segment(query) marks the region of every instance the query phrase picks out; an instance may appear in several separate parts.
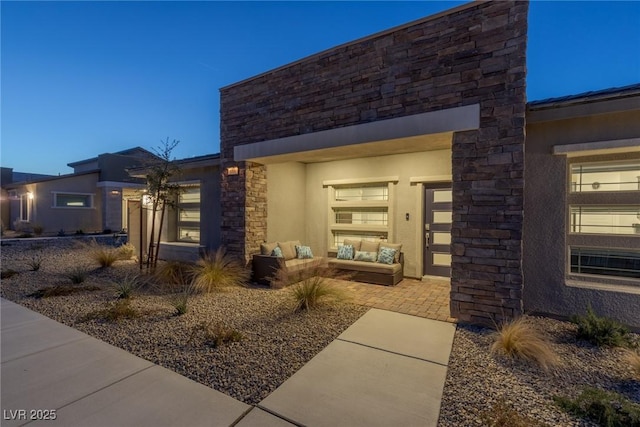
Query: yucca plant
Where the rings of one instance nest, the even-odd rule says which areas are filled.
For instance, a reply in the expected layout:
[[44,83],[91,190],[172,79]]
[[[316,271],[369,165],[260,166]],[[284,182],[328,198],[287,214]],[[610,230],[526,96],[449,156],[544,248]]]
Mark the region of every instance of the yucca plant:
[[28,264],[32,272],[33,271],[37,271],[41,268],[42,262],[42,258],[41,254],[34,254]]
[[206,254],[192,267],[193,279],[192,283],[194,291],[202,293],[207,293],[224,288],[234,286],[246,286],[249,282],[251,274],[237,259],[227,254],[224,248],[220,248],[215,252]]
[[545,370],[558,363],[558,357],[551,347],[547,339],[534,326],[531,321],[524,317],[519,318],[503,324],[494,335],[495,340],[491,348],[492,353],[500,353],[512,358],[517,358],[536,363]]
[[114,285],[116,292],[116,297],[119,299],[128,299],[132,297],[134,292],[139,288],[140,284],[137,275],[126,275],[123,279],[118,282],[114,283]]
[[66,273],[66,277],[74,284],[78,284],[83,283],[86,279],[88,275],[88,271],[86,267],[78,266],[73,268]]

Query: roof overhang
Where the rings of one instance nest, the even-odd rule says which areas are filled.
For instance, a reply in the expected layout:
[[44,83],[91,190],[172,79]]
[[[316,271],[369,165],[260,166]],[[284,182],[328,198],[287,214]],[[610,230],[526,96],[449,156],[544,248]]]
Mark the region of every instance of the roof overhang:
[[451,147],[452,132],[478,129],[480,122],[480,108],[479,103],[465,106],[407,116],[367,123],[242,145],[234,147],[234,161],[250,161],[262,164],[278,163],[290,161],[309,163],[406,153],[446,149]]

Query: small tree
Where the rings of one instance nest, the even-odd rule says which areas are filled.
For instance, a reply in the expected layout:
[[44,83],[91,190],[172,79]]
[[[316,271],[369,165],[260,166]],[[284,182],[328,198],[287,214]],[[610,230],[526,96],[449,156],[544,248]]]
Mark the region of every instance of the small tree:
[[[172,159],[171,154],[174,148],[180,143],[177,139],[170,143],[168,137],[166,141],[162,141],[162,145],[153,150],[158,159],[151,164],[146,175],[147,187],[147,193],[151,200],[152,208],[152,217],[151,228],[146,264],[147,270],[154,271],[157,265],[159,248],[160,244],[165,213],[167,207],[177,207],[176,199],[180,191],[179,185],[171,182],[171,179],[179,173],[179,169]],[[157,213],[160,213],[160,217],[156,241],[156,219]]]

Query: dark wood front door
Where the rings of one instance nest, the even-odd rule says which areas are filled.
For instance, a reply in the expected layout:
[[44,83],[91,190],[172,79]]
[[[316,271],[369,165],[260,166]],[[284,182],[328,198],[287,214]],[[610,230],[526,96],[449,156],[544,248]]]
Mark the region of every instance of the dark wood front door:
[[452,209],[452,191],[449,184],[442,186],[435,186],[425,187],[424,226],[424,247],[423,274],[427,275],[449,277],[451,273],[451,255],[450,251],[451,235]]

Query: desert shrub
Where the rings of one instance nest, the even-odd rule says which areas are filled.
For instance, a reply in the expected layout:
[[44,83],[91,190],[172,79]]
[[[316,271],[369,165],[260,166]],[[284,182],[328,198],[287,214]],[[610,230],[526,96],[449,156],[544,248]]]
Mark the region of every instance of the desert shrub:
[[201,336],[202,342],[215,348],[221,345],[231,342],[237,342],[243,339],[244,337],[242,333],[219,322],[208,321],[208,322],[201,323],[193,327],[188,343],[191,343],[197,336]]
[[120,299],[113,302],[109,302],[106,308],[90,312],[83,320],[102,319],[113,322],[128,318],[137,318],[142,314],[132,306],[129,299]]
[[179,261],[170,261],[161,264],[154,274],[155,279],[173,290],[178,289],[182,289],[190,283],[192,279],[193,264],[191,264]]
[[116,291],[116,297],[119,299],[128,299],[132,297],[134,292],[139,288],[140,284],[137,275],[126,275],[123,279],[113,284]]
[[636,379],[640,380],[640,353],[636,351],[631,350],[627,350],[625,356],[625,360],[628,364],[631,371]]
[[65,275],[73,284],[79,284],[84,282],[88,276],[88,271],[86,267],[81,266],[77,266],[68,271]]
[[29,232],[22,232],[16,237],[21,238],[31,238],[34,236]]
[[577,325],[577,330],[576,337],[590,342],[598,346],[613,347],[633,347],[636,345],[631,334],[626,327],[615,320],[597,315],[589,305],[586,316],[576,315],[571,317],[571,321]]
[[480,416],[484,426],[489,427],[544,427],[548,425],[526,415],[520,413],[507,403],[504,399],[501,399],[489,409],[483,411]]
[[3,279],[7,279],[19,274],[18,272],[12,269],[5,269],[0,272],[0,278]]
[[119,246],[117,249],[120,261],[121,260],[129,260],[133,257],[134,257],[136,249],[131,243],[126,243],[126,244]]
[[189,300],[193,293],[193,286],[184,286],[181,291],[171,296],[169,300],[170,304],[174,307],[175,311],[175,315],[179,316],[185,314],[188,310],[188,306]]
[[192,284],[195,292],[207,293],[227,287],[236,286],[244,286],[249,283],[251,272],[247,269],[235,258],[227,254],[223,248],[219,248],[216,252],[206,254],[200,259],[196,263],[192,268],[193,278]]
[[510,322],[503,324],[494,335],[495,340],[491,347],[491,352],[495,354],[500,353],[513,358],[517,358],[536,363],[545,370],[554,365],[558,362],[558,358],[548,341],[540,331],[538,331],[530,320],[524,317],[521,317]]
[[554,396],[554,401],[564,410],[576,416],[589,419],[602,426],[611,427],[640,427],[640,405],[627,399],[619,393],[611,392],[589,387],[585,387],[580,394],[574,400],[565,396]]
[[303,280],[299,282],[291,287],[291,296],[295,305],[293,311],[312,310],[322,304],[342,300],[346,297],[340,289],[330,285],[326,277],[316,275]]
[[41,236],[44,230],[44,229],[42,225],[37,224],[33,226],[33,233],[37,236]]
[[29,268],[30,266],[31,271],[38,271],[41,267],[43,259],[41,254],[35,254],[31,256],[33,257],[28,261]]
[[58,296],[65,296],[83,292],[88,291],[96,291],[100,289],[99,287],[90,285],[84,286],[58,285],[57,286],[41,288],[32,293],[26,296],[35,298],[39,299],[42,298],[46,298]]
[[118,248],[112,246],[108,246],[99,244],[93,239],[89,244],[83,243],[79,245],[86,250],[90,258],[97,263],[103,268],[109,267],[118,260],[122,258]]

